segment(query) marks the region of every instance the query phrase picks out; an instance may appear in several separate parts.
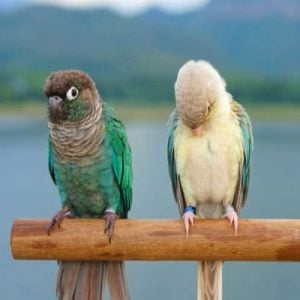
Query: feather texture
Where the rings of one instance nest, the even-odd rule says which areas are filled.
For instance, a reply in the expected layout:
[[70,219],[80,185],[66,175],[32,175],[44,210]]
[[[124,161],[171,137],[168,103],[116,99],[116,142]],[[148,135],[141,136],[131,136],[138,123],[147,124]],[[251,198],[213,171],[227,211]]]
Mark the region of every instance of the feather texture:
[[168,122],[169,130],[168,144],[167,151],[169,174],[171,181],[172,186],[173,194],[178,206],[180,214],[182,215],[186,206],[186,204],[179,175],[178,175],[176,166],[174,149],[175,145],[174,141],[175,139],[175,134],[179,119],[179,115],[176,110],[174,110],[171,115]]
[[[86,153],[79,161],[77,153],[74,157],[74,161],[69,157],[62,156],[57,152],[51,134],[49,138],[49,170],[52,177],[59,190],[63,206],[70,206],[73,210],[74,215],[80,217],[102,217],[107,208],[112,208],[122,217],[126,217],[131,207],[132,191],[132,169],[131,152],[123,126],[114,116],[112,109],[104,104],[102,119],[94,125],[100,128],[105,127],[104,136],[92,136],[95,144],[99,148],[95,154],[93,149],[90,153]],[[74,145],[72,151],[77,152]],[[80,142],[77,147],[81,148]],[[63,136],[64,139],[68,138]]]
[[242,139],[243,143],[243,160],[240,165],[240,169],[239,182],[237,183],[237,187],[236,192],[233,203],[233,206],[239,214],[241,208],[245,205],[247,199],[249,186],[249,182],[251,173],[251,157],[253,149],[253,142],[252,127],[250,119],[247,113],[243,107],[235,101],[231,101],[231,107],[233,112],[238,120],[241,132]]
[[[131,207],[132,191],[132,169],[131,152],[123,125],[115,117],[112,109],[104,104],[101,119],[93,126],[99,126],[101,135],[90,135],[93,139],[93,145],[97,145],[98,151],[93,150],[81,157],[76,150],[73,144],[74,159],[70,156],[66,157],[57,152],[51,135],[49,137],[49,158],[48,162],[50,174],[60,193],[62,205],[71,208],[73,216],[94,218],[103,217],[106,209],[111,208],[121,217],[126,217]],[[57,299],[62,300],[85,300],[104,299],[105,283],[108,278],[112,300],[129,299],[123,262],[68,262],[62,261],[59,265],[59,270],[57,284]],[[78,143],[78,147],[85,146]]]
[[[78,70],[64,70],[51,73],[46,82],[44,88],[45,93],[49,100],[48,112],[49,112],[48,126],[50,130],[48,143],[49,151],[48,163],[50,175],[59,192],[63,210],[78,218],[101,218],[107,215],[105,230],[109,231],[108,238],[111,239],[115,214],[125,219],[131,207],[132,191],[132,169],[131,152],[123,125],[114,115],[113,110],[103,103],[94,82],[88,74]],[[57,299],[62,300],[104,299],[105,283],[108,278],[112,300],[129,300],[123,262],[106,262],[90,261],[77,262],[60,261],[57,282]],[[55,217],[50,223],[50,229],[55,223]]]
[[[229,149],[227,153],[232,156],[227,158],[230,163],[229,167],[233,167],[232,163],[235,161],[237,168],[236,174],[232,178],[235,180],[230,197],[229,202],[239,213],[241,207],[245,204],[247,198],[251,168],[251,155],[253,148],[253,142],[251,122],[243,107],[233,100],[229,100],[232,109],[229,117],[225,117],[224,121],[220,122],[215,119],[210,120],[210,124],[216,122],[216,126],[222,125],[222,130],[216,129],[216,139],[220,142],[218,148],[212,149],[213,145],[213,136],[206,137],[205,131],[211,132],[214,126],[207,124],[203,126],[203,134],[198,137],[194,137],[191,135],[190,139],[186,136],[191,132],[184,124],[180,122],[179,114],[175,110],[171,115],[168,122],[169,128],[169,134],[167,151],[168,157],[169,175],[171,180],[173,193],[181,214],[187,205],[196,206],[189,203],[192,199],[186,199],[186,194],[182,185],[182,179],[178,169],[179,163],[176,159],[175,149],[182,148],[177,151],[188,151],[192,147],[198,147],[199,156],[203,156],[208,158],[211,156],[206,156],[209,151],[216,151],[216,155],[220,156],[217,151],[223,151],[226,144]],[[183,159],[188,162],[192,159],[189,152],[185,153]],[[196,176],[200,182],[204,180],[196,169]],[[178,141],[176,146],[176,139],[180,133],[185,138]],[[207,143],[207,150],[201,148],[201,144]],[[211,199],[197,199],[198,203],[204,201],[213,200]],[[220,165],[211,172],[220,172]],[[235,133],[236,137],[233,136],[232,128],[236,128]],[[218,199],[225,204],[228,199]],[[212,161],[207,161],[208,165],[212,167]],[[189,140],[193,140],[193,146],[189,144]],[[199,140],[199,143],[194,143],[195,138]],[[223,119],[219,115],[214,118]],[[204,177],[208,175],[205,171]],[[187,128],[182,130],[178,128]],[[182,152],[178,154],[182,156]],[[195,190],[191,193],[195,194]],[[229,129],[226,131],[226,126]],[[239,142],[241,148],[239,149]]]
[[113,171],[119,187],[120,191],[122,217],[127,217],[127,212],[131,209],[132,191],[132,164],[131,151],[124,128],[121,122],[115,118],[112,109],[107,106],[104,111],[103,119],[105,124],[106,134],[110,148]]
[[108,283],[110,292],[111,300],[116,300],[129,299],[129,294],[126,280],[124,263],[122,262],[115,261],[112,261],[108,262]]
[[222,299],[222,271],[223,261],[204,261],[198,263],[198,286],[199,286],[197,298],[199,300],[218,300]]
[[[220,165],[223,161],[218,158],[223,153],[218,151],[222,143],[216,148],[212,149],[204,148],[200,145],[209,144],[203,140],[205,133],[199,138],[199,142],[195,144],[188,141],[197,139],[192,136],[183,139],[178,139],[178,134],[186,134],[190,129],[186,128],[182,132],[180,128],[186,126],[181,123],[178,115],[176,111],[173,112],[169,120],[168,159],[170,176],[174,195],[181,215],[182,215],[186,206],[191,205],[197,208],[197,214],[202,218],[221,218],[224,213],[224,208],[226,203],[233,206],[239,214],[240,209],[245,203],[247,195],[250,173],[250,162],[253,142],[251,128],[251,124],[248,116],[242,108],[234,102],[232,102],[232,112],[229,119],[237,129],[235,132],[240,139],[241,150],[230,150],[231,157],[228,157],[231,168],[236,164],[236,171],[232,170],[234,172],[231,181],[231,192],[225,197],[228,187],[228,172],[224,173],[221,172],[224,166]],[[222,262],[205,262],[199,262],[198,273],[198,300],[218,300],[222,299]],[[186,178],[181,178],[189,173],[180,173],[181,168],[178,153],[176,157],[176,151],[184,151],[179,154],[184,156],[184,166],[190,165],[190,168],[195,168],[193,177],[199,184],[187,187],[182,184],[182,180],[186,180],[189,184],[192,177]],[[199,151],[199,155],[205,157],[202,167],[197,168],[198,162],[193,160],[193,152],[189,151],[184,154],[182,153],[191,149],[191,147],[199,147],[194,150]],[[232,136],[225,132],[224,137],[229,145],[235,146],[239,149],[238,142],[231,140]],[[210,135],[207,141],[210,140],[210,147],[213,148],[213,137]],[[193,198],[193,195],[207,195],[206,198]],[[216,199],[214,195],[217,190],[222,191]],[[216,151],[212,160],[209,151]],[[205,191],[196,192],[202,186]],[[217,185],[211,184],[215,177]],[[213,190],[206,190],[211,185]],[[207,130],[213,129],[208,125]],[[219,178],[217,174],[224,174]],[[209,122],[215,122],[212,118]],[[235,151],[243,151],[240,154]],[[210,172],[208,168],[214,168]],[[223,185],[224,189],[220,189]],[[217,201],[214,205],[213,201]]]
[[[168,156],[169,174],[171,180],[173,193],[181,216],[188,205],[196,208],[196,215],[202,218],[222,218],[228,209],[233,210],[238,214],[246,201],[248,192],[253,144],[252,129],[250,119],[243,107],[233,100],[231,96],[225,89],[226,84],[219,74],[209,63],[202,61],[190,61],[180,69],[175,86],[176,102],[176,107],[169,119],[169,132],[167,152]],[[222,300],[222,268],[223,262],[219,261],[215,262],[205,261],[199,262],[198,277],[198,300]]]
[[63,261],[59,263],[59,270],[57,278],[57,299],[62,300],[87,300],[104,299],[105,287],[105,281],[107,277],[107,262],[93,262]]

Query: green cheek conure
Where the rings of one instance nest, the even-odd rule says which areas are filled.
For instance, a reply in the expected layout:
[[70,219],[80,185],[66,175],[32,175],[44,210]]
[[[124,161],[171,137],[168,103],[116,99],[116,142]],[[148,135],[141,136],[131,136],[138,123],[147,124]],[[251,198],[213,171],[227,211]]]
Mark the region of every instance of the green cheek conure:
[[[105,218],[105,231],[110,242],[113,234],[114,224],[117,217],[126,218],[131,206],[132,194],[132,164],[131,151],[123,125],[115,116],[113,110],[103,103],[94,82],[88,74],[77,70],[65,70],[51,73],[45,84],[44,91],[49,100],[48,126],[50,130],[49,139],[49,170],[52,178],[59,191],[62,208],[52,219],[47,229],[49,234],[55,224],[59,224],[64,217],[85,218]],[[57,284],[57,298],[66,300],[71,299],[104,299],[104,289],[107,278],[112,299],[129,299],[123,262],[70,262],[62,261],[59,265],[59,270]]]

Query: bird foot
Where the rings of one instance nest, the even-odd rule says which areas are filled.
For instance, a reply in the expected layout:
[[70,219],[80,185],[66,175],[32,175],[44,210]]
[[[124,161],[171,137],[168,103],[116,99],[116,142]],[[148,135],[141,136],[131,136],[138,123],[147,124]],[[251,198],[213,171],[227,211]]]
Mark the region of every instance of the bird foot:
[[115,221],[118,217],[116,213],[115,212],[111,210],[107,210],[105,213],[104,220],[105,218],[105,226],[104,233],[108,236],[109,242],[110,244],[111,242],[111,241],[115,225]]
[[230,224],[230,225],[234,227],[235,235],[237,235],[238,223],[238,218],[237,214],[233,208],[232,207],[228,207],[227,209],[226,207],[226,212],[223,217],[228,219]]
[[194,222],[194,219],[197,218],[198,218],[193,212],[189,211],[188,211],[184,213],[182,219],[183,217],[185,229],[186,234],[186,238],[188,238],[190,226],[193,226]]
[[47,233],[50,237],[50,232],[53,227],[54,227],[56,223],[58,228],[59,227],[62,222],[64,218],[69,217],[69,218],[72,217],[71,210],[67,207],[64,208],[60,210],[56,213],[48,224],[47,227]]

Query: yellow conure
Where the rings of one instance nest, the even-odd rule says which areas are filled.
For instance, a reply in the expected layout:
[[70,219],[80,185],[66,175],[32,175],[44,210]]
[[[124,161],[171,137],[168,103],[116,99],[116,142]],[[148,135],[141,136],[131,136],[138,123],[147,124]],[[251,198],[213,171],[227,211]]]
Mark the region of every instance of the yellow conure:
[[[189,228],[193,223],[194,218],[227,218],[237,234],[238,222],[238,215],[247,198],[250,173],[250,161],[253,145],[252,131],[250,119],[243,107],[232,99],[231,95],[227,92],[225,82],[216,70],[207,61],[188,61],[179,71],[175,85],[176,109],[171,115],[169,121],[168,157],[170,178],[172,183],[174,195],[183,219],[187,237],[189,232]],[[222,261],[212,262],[205,261],[199,263],[198,279],[199,289],[198,300],[222,299]]]

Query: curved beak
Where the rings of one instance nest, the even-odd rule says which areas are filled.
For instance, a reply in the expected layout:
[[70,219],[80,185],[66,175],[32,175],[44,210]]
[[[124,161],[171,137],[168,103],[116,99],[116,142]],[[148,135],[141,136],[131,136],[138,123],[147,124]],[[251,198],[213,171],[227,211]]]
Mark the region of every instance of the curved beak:
[[192,127],[192,132],[194,136],[198,136],[201,135],[202,131],[202,129],[201,124],[200,126],[193,128]]
[[61,97],[57,96],[52,96],[48,98],[50,99],[49,100],[48,105],[51,118],[55,119],[59,118],[60,113],[61,111],[62,103],[63,101]]

